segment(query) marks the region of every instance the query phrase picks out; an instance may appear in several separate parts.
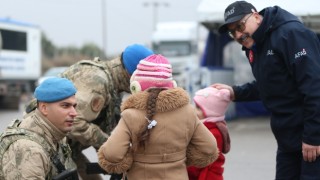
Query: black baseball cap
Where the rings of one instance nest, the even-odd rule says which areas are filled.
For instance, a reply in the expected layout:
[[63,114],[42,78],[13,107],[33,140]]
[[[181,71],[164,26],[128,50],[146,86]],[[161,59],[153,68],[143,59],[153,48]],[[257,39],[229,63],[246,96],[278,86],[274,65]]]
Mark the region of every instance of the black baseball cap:
[[231,23],[233,23],[240,20],[246,15],[253,12],[256,12],[256,9],[252,4],[245,1],[235,1],[235,2],[229,5],[225,10],[224,17],[225,23],[221,26],[218,28],[219,33],[224,33],[228,31],[227,25]]

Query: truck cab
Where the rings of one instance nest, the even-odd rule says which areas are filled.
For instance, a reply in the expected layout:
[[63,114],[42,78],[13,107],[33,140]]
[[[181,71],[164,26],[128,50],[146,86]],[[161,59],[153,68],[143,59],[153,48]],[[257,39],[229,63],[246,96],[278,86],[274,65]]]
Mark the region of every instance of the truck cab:
[[173,72],[173,77],[176,81],[179,87],[181,87],[188,91],[192,95],[199,87],[200,83],[200,74],[199,70],[200,66],[199,59],[200,59],[198,49],[198,24],[195,22],[159,22],[152,36],[152,48],[156,54],[161,54],[168,58],[172,66]]

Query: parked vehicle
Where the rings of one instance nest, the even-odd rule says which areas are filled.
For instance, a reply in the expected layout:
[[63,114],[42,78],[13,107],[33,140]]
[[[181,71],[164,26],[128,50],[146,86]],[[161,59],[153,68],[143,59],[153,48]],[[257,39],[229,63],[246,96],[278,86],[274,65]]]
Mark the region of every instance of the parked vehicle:
[[56,77],[60,75],[59,74],[65,71],[68,67],[69,66],[62,66],[60,67],[53,67],[48,69],[37,81],[36,86],[40,85],[43,81],[47,79],[52,77]]
[[41,31],[39,27],[28,23],[20,22],[8,18],[6,19],[0,19],[0,63],[0,108],[12,108],[16,109],[19,108],[20,97],[23,92],[33,92],[35,85],[35,83],[41,75]]
[[200,74],[199,70],[200,66],[200,58],[198,50],[199,39],[198,36],[198,24],[195,22],[159,22],[157,25],[152,37],[152,47],[156,54],[161,54],[166,56],[172,65],[173,71],[173,77],[177,82],[178,86],[182,87],[188,91],[192,95],[196,90],[200,88]]

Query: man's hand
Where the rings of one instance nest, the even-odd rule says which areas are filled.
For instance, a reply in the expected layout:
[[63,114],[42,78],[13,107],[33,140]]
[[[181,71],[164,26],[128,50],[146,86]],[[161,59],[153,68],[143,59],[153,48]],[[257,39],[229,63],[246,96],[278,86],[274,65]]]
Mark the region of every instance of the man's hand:
[[230,91],[230,99],[233,101],[235,99],[234,92],[232,87],[228,85],[219,83],[214,83],[216,84],[212,84],[211,87],[221,90],[219,89],[226,89]]
[[304,161],[311,162],[315,161],[316,159],[320,154],[320,146],[315,146],[307,144],[302,142],[302,152]]

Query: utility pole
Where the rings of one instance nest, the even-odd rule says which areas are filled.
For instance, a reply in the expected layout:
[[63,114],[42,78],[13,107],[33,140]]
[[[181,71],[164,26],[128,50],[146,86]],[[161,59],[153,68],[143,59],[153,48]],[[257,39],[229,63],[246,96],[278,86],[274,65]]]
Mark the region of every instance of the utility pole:
[[142,4],[146,7],[150,7],[149,6],[153,8],[152,11],[153,9],[153,30],[156,30],[156,26],[158,21],[158,9],[160,6],[169,7],[169,3],[165,2],[154,1],[152,2],[145,2]]
[[107,46],[106,39],[107,41],[106,32],[106,3],[105,1],[107,0],[101,0],[101,7],[102,23],[102,55],[101,53],[100,58],[107,58]]

